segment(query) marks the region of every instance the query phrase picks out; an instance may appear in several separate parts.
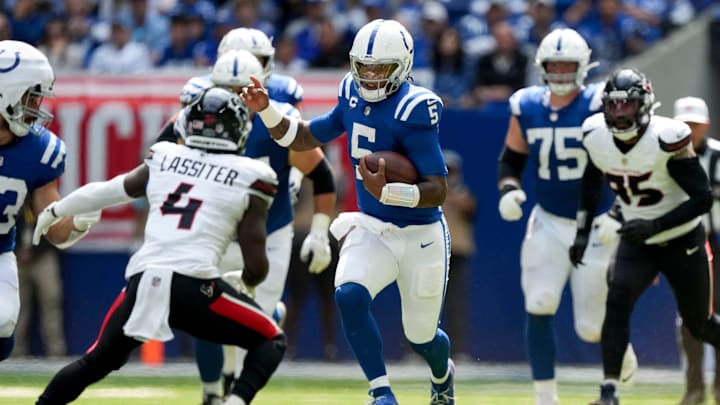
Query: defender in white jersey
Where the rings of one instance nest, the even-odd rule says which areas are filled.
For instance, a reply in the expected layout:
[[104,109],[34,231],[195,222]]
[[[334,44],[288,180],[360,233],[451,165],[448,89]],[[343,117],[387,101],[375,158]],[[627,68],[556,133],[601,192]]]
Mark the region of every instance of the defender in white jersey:
[[[280,190],[270,208],[267,226],[268,237],[267,247],[270,260],[268,277],[257,287],[255,299],[267,313],[272,315],[282,327],[285,307],[281,300],[288,273],[294,233],[293,221],[294,215],[290,185],[294,169],[302,176],[306,175],[313,182],[314,208],[311,230],[305,238],[300,251],[301,259],[309,264],[308,269],[310,273],[321,273],[328,267],[331,257],[328,229],[331,218],[334,214],[336,198],[333,175],[328,162],[320,148],[299,152],[291,151],[272,142],[261,119],[251,112],[253,127],[247,143],[246,156],[261,160],[267,163],[276,171]],[[250,75],[265,76],[272,65],[272,58],[265,55],[275,53],[268,38],[261,31],[239,28],[228,33],[225,38],[236,39],[235,43],[224,40],[221,44],[221,55],[214,65],[210,77],[213,84],[227,88],[239,94],[243,86],[250,84]],[[244,363],[245,353],[241,350],[225,350],[225,357],[218,348],[199,340],[196,344],[196,357],[203,385],[204,405],[213,405],[213,397],[219,394],[220,372],[224,374],[223,387],[226,392],[233,375],[240,375]],[[282,103],[273,97],[273,103],[284,112],[299,117],[299,111],[290,103]],[[237,244],[232,244],[221,261],[221,271],[229,260],[240,255]],[[224,49],[232,46],[249,49]],[[225,362],[224,371],[218,367]]]
[[[349,136],[348,153],[356,170],[356,191],[360,213],[342,213],[332,224],[331,231],[342,243],[335,281],[335,299],[341,318],[344,333],[368,381],[373,405],[395,405],[397,401],[391,389],[382,353],[382,338],[369,308],[375,296],[392,283],[397,283],[401,299],[403,329],[412,349],[422,357],[431,369],[431,403],[437,405],[454,405],[454,366],[449,357],[450,339],[438,326],[447,280],[450,240],[441,207],[447,192],[447,171],[438,139],[442,102],[433,92],[408,82],[413,60],[414,46],[411,34],[397,21],[377,19],[363,26],[356,35],[350,53],[351,70],[339,85],[337,103],[331,111],[308,122],[281,113],[270,101],[266,90],[259,79],[253,76],[253,84],[243,89],[243,99],[261,117],[276,143],[294,150],[312,149],[345,133]],[[407,156],[417,169],[419,180],[414,184],[386,181],[384,159],[376,172],[371,172],[365,163],[366,154],[389,149]]]
[[[572,29],[555,29],[543,39],[537,51],[536,61],[545,85],[528,87],[518,90],[509,100],[512,112],[506,137],[506,143],[498,163],[499,213],[507,221],[518,221],[523,215],[521,204],[527,199],[521,185],[526,161],[531,169],[527,174],[534,179],[536,205],[532,208],[521,250],[521,281],[526,313],[525,341],[535,394],[535,405],[556,405],[559,401],[555,376],[556,341],[553,321],[560,304],[566,284],[570,285],[575,333],[585,342],[599,343],[607,291],[606,279],[607,267],[617,243],[618,222],[607,213],[615,197],[606,188],[594,221],[595,229],[591,234],[592,241],[584,265],[577,269],[568,259],[566,253],[573,241],[580,182],[587,158],[582,142],[582,122],[601,108],[602,85],[598,83],[584,85],[585,75],[593,65],[590,61],[591,51],[582,37]],[[630,383],[638,365],[633,351],[629,345],[623,372]]]
[[[60,199],[58,180],[65,168],[65,143],[44,126],[52,119],[52,115],[40,109],[43,97],[53,97],[54,72],[45,55],[27,43],[7,40],[0,42],[0,187],[0,288],[0,361],[10,357],[14,344],[14,333],[20,309],[17,262],[14,252],[16,236],[16,219],[27,198],[34,214],[38,215],[43,209]],[[99,220],[99,212],[67,219],[48,229],[48,240],[60,248],[69,247],[85,235],[90,225]]]
[[[275,371],[284,354],[285,338],[282,331],[245,291],[258,285],[267,275],[268,261],[265,251],[267,212],[276,192],[277,176],[267,164],[237,154],[243,150],[250,130],[249,113],[237,95],[224,89],[213,87],[202,93],[184,112],[183,144],[163,142],[153,145],[145,162],[132,171],[107,181],[87,184],[43,212],[38,219],[37,236],[43,233],[44,227],[66,216],[126,203],[145,194],[150,204],[143,245],[131,258],[126,270],[127,285],[107,315],[97,341],[86,354],[57,373],[40,397],[36,404],[65,404],[77,398],[88,385],[98,381],[124,364],[133,350],[148,340],[168,341],[174,337],[171,328],[183,330],[195,337],[219,343],[243,347],[247,350],[246,367],[234,386],[227,404],[249,404]],[[221,279],[218,265],[221,255],[236,236],[242,248],[244,268],[241,272],[226,273]]]
[[635,302],[661,271],[665,275],[674,292],[683,322],[693,335],[716,346],[720,346],[720,322],[712,316],[711,294],[713,287],[705,248],[706,240],[700,217],[710,209],[712,198],[706,175],[693,151],[689,127],[682,122],[652,114],[656,105],[651,85],[643,73],[628,68],[615,71],[606,83],[603,94],[603,112],[588,118],[583,125],[584,137],[583,141],[589,157],[582,181],[580,202],[577,215],[577,234],[569,253],[572,263],[581,264],[588,243],[593,217],[596,211],[604,178],[619,198],[625,223],[618,231],[621,239],[608,274],[608,294],[601,343],[605,379],[602,384],[600,398],[590,404],[599,405],[619,405],[618,383],[623,355],[629,340],[630,320]]

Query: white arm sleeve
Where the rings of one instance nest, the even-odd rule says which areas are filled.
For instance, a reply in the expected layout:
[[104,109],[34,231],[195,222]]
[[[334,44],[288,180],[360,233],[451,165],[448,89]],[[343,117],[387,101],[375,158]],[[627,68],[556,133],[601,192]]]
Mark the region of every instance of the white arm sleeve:
[[74,191],[56,203],[54,210],[55,216],[60,217],[70,216],[99,210],[113,206],[127,203],[135,199],[127,195],[124,186],[124,181],[126,174],[121,174],[108,181],[89,183]]

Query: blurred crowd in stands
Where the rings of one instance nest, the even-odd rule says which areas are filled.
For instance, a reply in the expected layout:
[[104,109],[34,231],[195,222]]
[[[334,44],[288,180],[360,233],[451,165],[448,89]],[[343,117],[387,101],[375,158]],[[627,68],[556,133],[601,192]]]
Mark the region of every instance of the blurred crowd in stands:
[[85,70],[95,73],[139,73],[154,69],[172,69],[209,66],[214,62],[218,43],[227,30],[241,26],[258,28],[272,37],[276,48],[275,69],[292,75],[314,68],[347,68],[350,42],[357,29],[374,18],[394,18],[406,25],[415,38],[414,80],[432,88],[444,99],[446,106],[472,108],[505,101],[514,90],[538,81],[533,66],[534,47],[545,34],[556,27],[571,26],[584,36],[593,50],[592,59],[600,64],[591,72],[595,77],[605,74],[612,65],[628,56],[640,53],[677,27],[686,24],[711,4],[711,0],[337,0],[6,0],[0,19],[0,39],[18,39],[40,46],[57,70]]

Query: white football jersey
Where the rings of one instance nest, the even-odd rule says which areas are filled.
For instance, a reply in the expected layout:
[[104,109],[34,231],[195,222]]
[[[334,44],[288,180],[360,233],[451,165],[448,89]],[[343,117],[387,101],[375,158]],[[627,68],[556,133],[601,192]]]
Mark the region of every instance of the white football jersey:
[[[588,118],[583,125],[584,138],[583,143],[594,165],[604,173],[610,186],[619,197],[623,215],[626,220],[637,219],[657,219],[690,198],[670,175],[667,168],[667,162],[676,152],[690,144],[690,129],[685,123],[660,116],[652,116],[649,124],[643,135],[635,145],[626,153],[621,152],[615,144],[612,133],[607,129],[602,112]],[[697,226],[701,220],[699,216],[691,221],[661,232],[647,239],[646,244],[662,243],[688,232]]]
[[161,142],[152,146],[145,162],[149,168],[149,179],[146,187],[149,209],[143,245],[131,258],[126,271],[126,279],[150,266],[172,267],[175,272],[193,277],[207,279],[219,276],[218,263],[229,242],[235,238],[238,223],[243,217],[251,195],[257,196],[271,204],[277,188],[276,173],[266,164],[257,160],[232,154],[215,154],[168,142]]

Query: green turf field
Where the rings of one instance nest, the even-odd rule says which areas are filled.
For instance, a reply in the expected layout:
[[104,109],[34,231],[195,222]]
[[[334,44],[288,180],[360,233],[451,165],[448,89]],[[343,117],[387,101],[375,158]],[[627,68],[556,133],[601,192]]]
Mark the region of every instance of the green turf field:
[[[111,376],[87,390],[74,404],[83,405],[129,405],[198,405],[200,401],[200,387],[195,377],[139,377]],[[253,405],[285,405],[304,404],[365,405],[367,384],[361,381],[304,379],[283,377],[273,379],[254,401]],[[533,405],[531,384],[523,382],[466,381],[456,383],[456,403],[460,405]],[[1,375],[0,380],[0,404],[32,404],[51,376],[31,376]],[[683,387],[679,384],[649,384],[645,383],[623,392],[622,405],[674,405],[678,403]],[[398,381],[392,383],[400,404],[427,404],[429,400],[428,383],[423,381]],[[563,405],[585,405],[597,394],[596,384],[560,384],[561,401]]]

